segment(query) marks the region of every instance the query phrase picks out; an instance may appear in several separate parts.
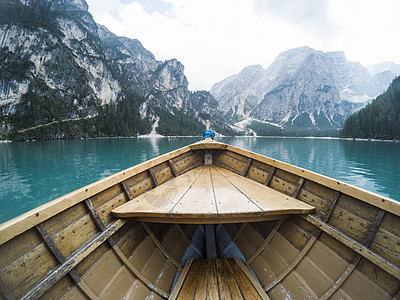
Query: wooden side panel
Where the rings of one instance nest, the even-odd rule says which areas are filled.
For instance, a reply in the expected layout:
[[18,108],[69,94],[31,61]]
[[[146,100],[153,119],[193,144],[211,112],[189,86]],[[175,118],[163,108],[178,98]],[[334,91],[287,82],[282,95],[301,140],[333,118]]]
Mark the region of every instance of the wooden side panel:
[[330,189],[318,184],[311,181],[305,180],[303,187],[300,191],[297,198],[302,201],[315,207],[316,211],[315,210],[315,215],[320,218],[323,218],[334,196],[334,191]]
[[269,174],[274,170],[274,168],[268,165],[263,163],[256,160],[253,160],[250,165],[246,175],[246,177],[258,182],[264,184],[267,179]]
[[142,242],[146,237],[147,235],[145,231],[141,225],[140,224],[136,224],[126,232],[126,234],[116,241],[118,245],[118,246],[124,254],[125,256],[130,257],[134,251]]
[[367,235],[373,223],[373,222],[379,211],[379,209],[368,204],[360,201],[354,198],[342,194],[337,203],[333,211],[330,219],[328,223],[352,238],[361,243],[363,242]]
[[107,253],[110,249],[106,242],[102,244],[94,251],[78,264],[74,269],[74,270],[79,276],[83,276],[101,257]]
[[296,226],[299,227],[302,231],[303,232],[308,235],[317,236],[320,232],[319,228],[308,222],[302,218],[300,217],[293,217],[288,220],[291,222]]
[[74,288],[67,293],[63,299],[80,300],[87,300],[87,297],[85,295],[79,288],[75,286]]
[[278,285],[274,288],[272,290],[276,289],[281,292],[282,288],[282,287],[291,294],[293,298],[302,299],[317,299],[317,296],[315,294],[305,281],[295,272],[291,272],[283,281],[280,286]]
[[336,300],[351,299],[349,295],[347,295],[344,291],[340,289],[341,290],[336,291],[330,298],[332,300]]
[[[241,162],[246,163],[248,162],[248,157],[234,152],[225,150],[226,151],[219,152],[218,151],[216,156],[218,156],[218,154],[221,154],[226,155],[233,159]],[[234,162],[237,164],[239,163]]]
[[188,245],[187,243],[181,235],[177,228],[175,226],[171,226],[170,230],[169,230],[163,238],[161,244],[166,250],[174,259],[180,263],[182,262],[182,259],[187,249]]
[[94,209],[100,218],[103,223],[107,226],[112,223],[115,219],[111,213],[111,210],[127,202],[128,200],[127,196],[124,194],[120,194],[115,197],[111,199],[103,204]]
[[[348,265],[347,261],[341,257],[334,251],[323,243],[318,241],[316,241],[315,245],[311,248],[306,258],[311,261],[316,266],[325,274],[330,278],[331,282],[335,282],[342,274]],[[323,294],[318,294],[319,297]]]
[[89,214],[87,214],[59,232],[54,235],[54,241],[55,245],[59,248],[62,254],[66,257],[83,245],[89,240],[95,236],[98,231],[96,226],[94,222]]
[[216,156],[214,164],[217,166],[230,170],[236,173],[243,174],[247,166],[248,160],[249,159],[245,157],[235,153],[228,151],[222,151],[215,155]]
[[[49,299],[47,300],[61,299],[66,293],[68,291],[74,288],[75,284],[70,278],[69,276],[66,276],[61,279],[54,285],[43,295],[42,294],[41,299]],[[79,296],[76,296],[76,299],[88,299],[84,296],[85,295],[81,293],[81,297],[83,297],[84,298],[79,298]]]
[[236,241],[236,244],[246,259],[246,260],[250,258],[259,247],[262,243],[264,240],[260,234],[250,225],[248,224],[244,229],[240,235],[238,237]]
[[183,154],[171,160],[178,174],[180,174],[186,172],[199,166],[203,164],[203,161],[201,155],[202,151],[192,151]]
[[141,281],[137,280],[132,286],[130,290],[124,299],[130,300],[143,299],[159,300],[164,298],[162,298],[153,292],[149,293],[148,289]]
[[332,249],[334,251],[341,257],[349,263],[353,260],[356,254],[355,252],[346,246],[342,243],[333,238],[327,234],[323,232],[320,237],[319,240],[320,241],[328,247]]
[[[125,296],[135,294],[133,290],[136,285],[138,284],[136,278],[132,275],[115,254],[113,250],[108,250],[104,255],[100,257],[96,263],[90,268],[82,278],[89,288],[101,299],[111,299],[109,298],[121,299]],[[78,297],[79,300],[80,294],[79,290],[76,286],[67,296],[69,298]],[[142,284],[140,289],[136,289],[141,293],[144,293],[144,297],[148,296],[153,292],[143,285]]]
[[125,182],[129,188],[130,188],[145,180],[145,179],[149,179],[149,175],[147,171],[146,171],[139,173],[126,180],[125,181]]
[[117,184],[97,194],[92,197],[91,198],[92,203],[95,208],[99,207],[100,206],[111,199],[116,197],[119,195],[123,194],[123,190],[121,186],[118,184]]
[[137,269],[141,270],[144,266],[153,252],[156,248],[156,247],[149,236],[147,236],[143,241],[135,250],[133,253],[129,258],[129,260]]
[[12,292],[14,296],[19,297],[23,294],[38,281],[43,278],[46,274],[58,265],[58,263],[47,247],[43,244],[39,244],[38,246],[28,250],[28,252],[22,253],[18,251],[20,256],[8,265],[1,269],[0,274],[0,278],[8,289]]
[[371,281],[363,274],[356,269],[349,277],[342,286],[341,289],[352,299],[391,299],[393,298],[389,295],[381,288]]
[[358,266],[358,270],[366,276],[373,282],[379,286],[387,293],[390,295],[396,295],[397,292],[400,291],[400,281],[388,273],[366,259],[362,259]]
[[278,274],[275,274],[273,268],[260,256],[258,256],[250,265],[250,267],[256,276],[258,280],[263,287],[267,286],[274,281],[274,280]]
[[128,270],[123,266],[115,275],[106,286],[98,299],[123,299],[125,295],[129,292],[135,279]]
[[141,272],[144,276],[152,282],[156,282],[157,279],[163,267],[167,260],[166,259],[162,252],[157,248],[156,247],[149,257],[142,269]]
[[[133,222],[129,222],[119,230],[121,231],[114,234],[115,241],[123,254],[127,256],[129,261],[128,264],[119,258],[116,252],[105,244],[101,245],[98,249],[78,265],[75,269],[80,274],[84,273],[82,278],[87,286],[91,290],[101,299],[117,298],[138,299],[150,297],[155,300],[160,298],[153,289],[154,288],[169,292],[177,272],[177,268],[169,262],[162,252],[158,249],[146,232],[141,224]],[[79,291],[75,286],[67,296],[74,295],[81,296]],[[165,238],[170,234],[176,230],[176,226],[169,226]],[[188,246],[185,241],[185,248]]]
[[95,209],[96,214],[97,214],[104,225],[107,226],[112,223],[116,219],[111,215],[111,210],[125,203],[129,200],[128,196],[121,185],[122,184],[117,184],[97,194],[90,198],[91,203]]
[[259,257],[255,259],[253,263],[250,266],[263,286],[266,287],[276,279],[276,277],[283,273],[290,264],[297,256],[299,252],[284,236],[277,232],[271,241],[267,246],[261,253]]
[[256,161],[253,161],[252,165],[250,166],[246,177],[262,184],[263,184],[267,181],[268,176],[272,170],[272,167],[267,166]]
[[[268,297],[269,295],[270,299],[279,300],[283,300],[294,299],[292,298],[292,294],[290,291],[286,290],[284,286],[282,284],[278,284],[277,286],[268,293]],[[299,299],[304,299],[300,297]],[[307,299],[306,297],[305,299]],[[309,299],[311,299],[310,297]]]
[[42,241],[37,231],[33,228],[10,240],[4,244],[0,245],[0,270],[4,269],[8,265],[33,248],[37,247]]
[[277,169],[274,174],[270,183],[269,186],[274,189],[288,195],[292,195],[295,190],[300,178],[296,175],[294,175],[288,172],[282,171],[284,170]]
[[141,271],[142,274],[153,283],[156,288],[164,287],[167,292],[171,287],[176,274],[177,274],[177,268],[170,263],[159,249],[155,248],[148,260],[143,267]]
[[157,182],[159,185],[167,181],[171,178],[174,177],[170,167],[167,162],[160,164],[152,168],[152,170],[157,181]]
[[84,216],[88,213],[86,208],[84,204],[79,204],[74,206],[73,206],[66,210],[58,214],[42,223],[44,227],[48,234],[48,235],[52,235],[60,231],[73,223]]
[[82,278],[85,282],[98,297],[110,281],[123,266],[123,265],[113,251],[109,249],[94,265]]
[[167,261],[166,261],[164,265],[163,265],[157,278],[154,284],[155,284],[156,287],[161,289],[169,293],[173,283],[173,282],[177,273],[177,269],[176,268],[171,262]]
[[289,220],[285,220],[285,221],[282,225],[279,231],[291,244],[299,250],[303,249],[311,237],[311,234],[301,228],[291,221]]
[[257,222],[251,223],[248,224],[250,225],[256,230],[258,234],[260,234],[263,239],[266,239],[269,235],[277,223],[278,221],[276,220],[272,220],[274,221]]
[[[312,292],[314,294],[319,297],[323,295],[324,293],[334,282],[323,270],[310,259],[306,256],[298,265],[293,273],[296,273],[307,285]],[[281,283],[286,287],[286,279]]]
[[375,237],[372,242],[371,246],[371,250],[372,250],[386,259],[390,262],[396,265],[400,266],[400,218],[390,213],[385,213],[385,215],[381,225]]
[[126,223],[116,232],[112,235],[112,238],[115,243],[117,243],[133,228],[138,224],[135,220],[131,219],[133,220],[128,219]]
[[140,181],[129,187],[130,192],[134,198],[141,195],[141,194],[152,189],[152,182],[150,177],[146,177],[141,181]]
[[[269,245],[268,249],[274,251],[280,255],[284,260],[285,264],[288,265],[296,258],[299,253],[298,249],[296,249],[290,241],[289,241],[282,235],[279,232],[274,235],[274,237]],[[265,259],[266,259],[266,253],[262,252],[261,256]],[[268,258],[267,262],[274,259],[274,257],[268,257]],[[275,273],[279,274],[283,272],[280,272],[282,271],[277,269]]]

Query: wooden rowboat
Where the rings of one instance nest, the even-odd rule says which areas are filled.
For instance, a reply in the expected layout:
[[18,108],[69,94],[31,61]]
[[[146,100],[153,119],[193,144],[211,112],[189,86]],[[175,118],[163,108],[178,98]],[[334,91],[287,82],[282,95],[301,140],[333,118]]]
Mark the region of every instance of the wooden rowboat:
[[53,201],[0,225],[0,299],[87,299],[244,299],[400,299],[400,206],[398,202],[285,163],[215,141],[203,141],[182,148],[138,165],[92,184]]

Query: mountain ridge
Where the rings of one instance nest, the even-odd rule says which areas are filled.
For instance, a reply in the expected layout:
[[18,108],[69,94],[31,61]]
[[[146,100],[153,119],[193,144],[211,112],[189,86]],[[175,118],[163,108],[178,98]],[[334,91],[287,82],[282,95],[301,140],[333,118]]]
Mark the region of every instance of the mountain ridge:
[[[0,73],[0,134],[20,133],[18,139],[32,138],[42,139],[39,128],[54,129],[55,133],[46,132],[46,138],[85,137],[104,135],[118,135],[126,132],[144,134],[150,133],[151,125],[159,119],[159,131],[165,134],[200,134],[206,119],[216,120],[212,123],[219,133],[232,133],[231,129],[217,109],[218,103],[206,92],[189,92],[187,79],[184,73],[184,67],[176,58],[161,62],[137,40],[116,36],[105,27],[95,23],[84,0],[23,0],[8,0],[0,3],[0,53],[4,67]],[[133,114],[123,127],[130,127],[119,132],[111,129],[100,132],[99,128],[107,128],[98,119],[109,118],[103,114],[113,114],[113,109],[105,106],[116,107],[126,105],[134,107]],[[71,131],[71,135],[65,134],[65,125]],[[22,135],[29,128],[36,132]],[[175,128],[174,133],[168,128]],[[215,107],[210,109],[208,105]]]
[[[390,69],[373,75],[358,62],[348,62],[343,51],[327,52],[317,51],[309,47],[298,47],[281,53],[270,66],[264,69],[259,65],[245,67],[240,73],[231,76],[214,85],[210,91],[219,103],[222,111],[231,121],[239,121],[247,118],[274,123],[281,126],[322,130],[339,128],[347,116],[364,106],[366,102],[374,98],[385,90],[396,75]],[[385,65],[376,65],[375,69],[385,68]],[[392,70],[396,68],[396,64],[391,64]]]
[[275,124],[277,128],[324,130],[336,130],[352,112],[359,110],[365,103],[385,90],[395,75],[400,74],[400,66],[389,62],[373,65],[366,68],[356,62],[348,62],[343,51],[327,52],[317,51],[309,47],[300,47],[282,52],[266,70],[260,65],[249,66],[213,86],[211,91],[190,91],[183,64],[176,59],[160,61],[137,40],[115,35],[104,26],[95,23],[84,0],[5,0],[0,3],[0,57],[2,64],[0,72],[0,136],[10,136],[18,140],[37,139],[72,138],[148,134],[157,127],[157,132],[166,135],[200,134],[207,119],[211,120],[215,131],[224,134],[240,134],[242,127],[229,124],[240,121],[242,125],[255,121],[264,124]]

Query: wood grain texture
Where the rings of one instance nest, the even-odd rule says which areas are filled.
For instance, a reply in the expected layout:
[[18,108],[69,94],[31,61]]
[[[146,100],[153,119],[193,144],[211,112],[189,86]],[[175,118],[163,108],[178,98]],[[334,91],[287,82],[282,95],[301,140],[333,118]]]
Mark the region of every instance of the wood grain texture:
[[186,264],[173,290],[169,299],[208,299],[212,300],[223,299],[269,299],[254,276],[243,262],[238,259],[228,258],[219,258],[215,259],[201,259],[189,260]]
[[143,221],[156,219],[160,222],[170,222],[174,221],[178,223],[183,220],[190,223],[191,217],[193,223],[223,223],[225,219],[234,220],[240,222],[255,220],[259,221],[264,216],[308,213],[313,211],[313,207],[292,197],[278,192],[266,186],[222,168],[213,166],[202,166],[171,180],[160,186],[113,210],[113,214],[118,217],[138,217]]

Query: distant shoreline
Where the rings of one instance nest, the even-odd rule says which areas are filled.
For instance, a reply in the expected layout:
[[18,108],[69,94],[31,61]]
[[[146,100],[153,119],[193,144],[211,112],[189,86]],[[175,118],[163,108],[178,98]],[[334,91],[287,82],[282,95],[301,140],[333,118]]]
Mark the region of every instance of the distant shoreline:
[[[165,138],[169,139],[182,138],[190,138],[199,137],[199,141],[202,136],[201,135],[185,136],[176,135],[170,136],[165,136],[156,134],[158,135],[143,135],[135,136],[103,137],[86,138],[68,139],[41,140],[30,140],[20,141],[4,140],[0,139],[0,144],[13,143],[13,142],[22,143],[28,142],[47,141],[84,140],[110,139],[161,139]],[[369,142],[387,142],[396,143],[400,142],[400,140],[394,139],[390,140],[386,139],[377,139],[355,138],[328,137],[302,136],[304,137],[292,136],[250,136],[216,136],[216,141],[220,138],[276,138],[299,139],[316,139],[337,140],[341,140]]]

